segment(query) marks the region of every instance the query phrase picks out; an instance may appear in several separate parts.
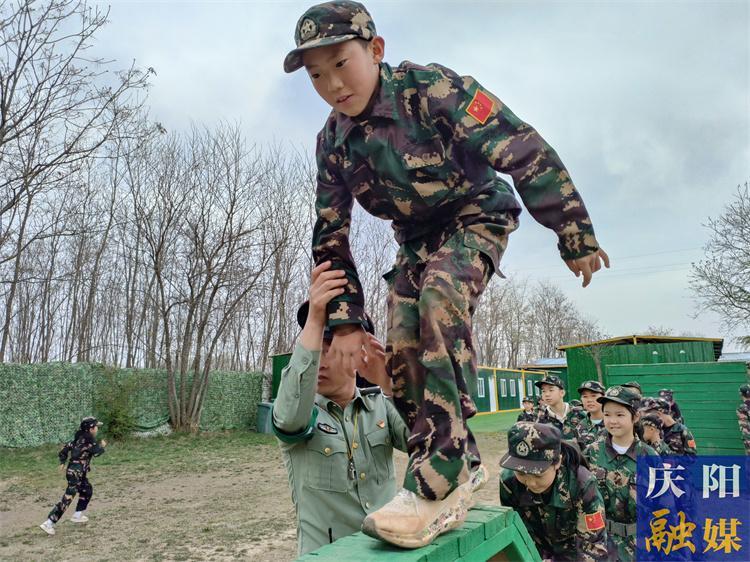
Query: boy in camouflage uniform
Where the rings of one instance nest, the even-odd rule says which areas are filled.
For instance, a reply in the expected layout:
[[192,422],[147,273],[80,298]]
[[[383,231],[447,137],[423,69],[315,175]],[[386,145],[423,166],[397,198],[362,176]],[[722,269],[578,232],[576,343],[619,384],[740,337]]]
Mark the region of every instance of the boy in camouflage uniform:
[[603,417],[602,406],[597,399],[605,394],[605,390],[602,384],[595,380],[589,380],[583,382],[577,390],[581,397],[585,412],[574,428],[576,440],[582,452],[588,446],[606,434],[603,422]]
[[534,403],[532,399],[528,398],[524,398],[522,401],[524,411],[519,414],[517,418],[517,422],[528,421],[536,421],[537,415],[534,410]]
[[477,412],[468,391],[477,373],[470,323],[479,297],[498,267],[510,233],[517,229],[520,207],[510,186],[495,173],[509,173],[532,216],[557,234],[560,254],[576,277],[582,275],[584,287],[608,259],[595,238],[592,224],[581,198],[556,153],[533,128],[516,117],[499,99],[468,77],[436,64],[421,66],[406,61],[395,68],[383,62],[384,44],[363,4],[343,0],[314,6],[301,15],[295,31],[296,48],[287,55],[283,66],[288,73],[305,66],[316,91],[333,109],[317,140],[318,169],[313,252],[315,264],[328,260],[347,273],[346,291],[328,305],[328,325],[334,330],[331,352],[352,372],[359,366],[363,343],[364,297],[349,245],[351,210],[355,198],[367,212],[391,222],[400,246],[394,269],[385,276],[389,287],[387,349],[389,373],[393,379],[394,401],[411,431],[404,493],[365,520],[364,531],[399,545],[427,544],[438,534],[462,523],[465,515],[462,485],[468,482],[471,467],[479,464],[479,453],[466,421]]
[[102,423],[93,417],[86,417],[81,422],[79,428],[72,440],[64,445],[58,455],[60,462],[60,470],[65,469],[65,463],[70,455],[66,471],[67,487],[63,496],[48,515],[48,519],[39,527],[51,536],[55,534],[55,526],[71,503],[77,493],[79,497],[75,513],[71,519],[72,523],[86,523],[89,519],[84,513],[93,494],[93,488],[87,477],[90,467],[91,459],[104,453],[106,445],[106,439],[97,444],[96,435]]
[[657,453],[663,456],[674,454],[667,444],[663,440],[663,425],[660,417],[655,412],[641,417],[640,422],[643,429],[643,441],[655,449]]
[[566,443],[562,443],[562,436],[556,426],[519,421],[508,431],[508,452],[499,462],[503,468],[500,478],[500,504],[514,508],[519,513],[542,558],[556,561],[587,562],[607,560],[607,538],[604,508],[595,477],[591,474],[577,451]]
[[607,431],[607,436],[589,446],[584,453],[592,472],[596,476],[606,509],[609,554],[612,561],[631,561],[635,559],[636,539],[636,475],[637,457],[644,455],[658,455],[654,449],[639,439],[635,434],[636,407],[640,400],[640,396],[634,389],[621,386],[612,386],[598,401],[603,405],[605,426]]
[[543,401],[537,415],[537,422],[552,425],[559,429],[564,439],[576,439],[576,429],[585,415],[581,410],[576,410],[564,401],[565,391],[563,382],[557,375],[548,375],[534,383],[541,391]]
[[688,427],[683,424],[675,421],[672,415],[672,407],[666,399],[662,398],[656,398],[654,405],[654,410],[661,419],[663,427],[663,441],[671,450],[673,455],[697,455],[695,439]]
[[737,413],[739,426],[743,441],[746,455],[750,455],[750,384],[742,384],[739,390],[743,402],[736,410]]
[[660,389],[658,392],[658,397],[665,399],[669,403],[672,417],[678,423],[684,424],[684,419],[681,413],[679,406],[675,400],[673,394],[673,390],[669,389]]

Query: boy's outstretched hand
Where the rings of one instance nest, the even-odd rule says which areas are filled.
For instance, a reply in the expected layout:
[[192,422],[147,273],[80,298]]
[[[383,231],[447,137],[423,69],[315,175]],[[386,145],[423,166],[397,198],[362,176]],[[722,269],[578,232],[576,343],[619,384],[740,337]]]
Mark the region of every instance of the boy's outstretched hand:
[[581,258],[569,260],[564,260],[567,266],[578,278],[583,273],[583,282],[582,287],[587,287],[590,283],[594,273],[600,270],[603,263],[606,268],[610,268],[609,258],[606,252],[601,248],[596,252]]

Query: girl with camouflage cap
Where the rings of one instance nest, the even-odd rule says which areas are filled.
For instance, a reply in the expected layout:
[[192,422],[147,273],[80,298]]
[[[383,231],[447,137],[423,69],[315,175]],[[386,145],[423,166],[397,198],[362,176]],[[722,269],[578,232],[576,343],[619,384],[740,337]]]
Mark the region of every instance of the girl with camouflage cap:
[[598,401],[603,405],[604,421],[607,434],[605,438],[595,442],[586,449],[584,454],[596,478],[606,509],[609,554],[612,561],[635,561],[636,541],[636,475],[637,457],[645,455],[657,456],[656,451],[637,437],[635,427],[638,418],[637,407],[642,396],[635,389],[622,386],[612,386]]
[[508,453],[501,459],[500,504],[514,508],[519,513],[541,556],[546,560],[580,562],[607,560],[607,538],[604,506],[595,478],[588,469],[584,460],[575,448],[562,440],[562,435],[557,428],[549,424],[518,422],[508,431]]
[[96,435],[102,423],[93,417],[85,417],[82,421],[72,440],[64,445],[58,455],[60,462],[60,470],[65,469],[65,461],[70,457],[66,471],[67,487],[62,498],[51,511],[46,521],[40,525],[41,529],[50,535],[55,535],[55,526],[71,503],[76,494],[80,495],[75,512],[71,519],[72,523],[87,523],[88,517],[82,513],[86,510],[93,494],[93,488],[87,477],[90,467],[91,459],[104,453],[107,442],[103,440],[97,444]]

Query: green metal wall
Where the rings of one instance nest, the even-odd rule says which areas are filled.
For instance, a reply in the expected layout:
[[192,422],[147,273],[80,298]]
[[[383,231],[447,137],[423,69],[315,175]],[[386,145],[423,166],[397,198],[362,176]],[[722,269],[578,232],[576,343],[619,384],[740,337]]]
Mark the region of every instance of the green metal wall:
[[[663,363],[702,362],[715,362],[715,356],[712,342],[689,342],[625,345],[619,345],[601,348],[601,362],[605,386],[611,385],[606,378],[606,367],[610,365]],[[576,347],[566,349],[568,398],[577,398],[576,390],[584,380],[597,379],[596,367],[589,347]]]
[[745,363],[731,362],[720,363],[712,361],[705,363],[679,363],[624,365],[609,365],[606,370],[609,385],[619,384],[635,379],[642,385],[644,396],[655,396],[660,388],[671,388],[683,415],[686,424],[695,436],[698,454],[733,455],[745,455],[736,415],[736,409],[740,402],[738,390],[740,385],[748,381]]

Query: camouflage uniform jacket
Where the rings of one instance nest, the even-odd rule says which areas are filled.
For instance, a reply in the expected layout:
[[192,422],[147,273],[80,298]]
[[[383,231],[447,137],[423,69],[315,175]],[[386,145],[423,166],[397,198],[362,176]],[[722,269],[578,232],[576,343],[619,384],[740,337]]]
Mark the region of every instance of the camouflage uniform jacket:
[[70,454],[70,460],[68,463],[68,468],[85,473],[90,470],[91,459],[104,453],[106,449],[96,442],[96,440],[90,433],[86,432],[81,435],[77,438],[65,444],[58,454],[60,464],[64,464]]
[[750,400],[745,400],[736,410],[738,418],[739,427],[744,445],[746,455],[750,455]]
[[512,113],[508,107],[469,76],[462,76],[438,64],[422,66],[406,61],[396,68],[381,63],[379,89],[362,115],[352,118],[333,110],[317,139],[316,155],[318,168],[313,251],[315,264],[331,259],[334,269],[344,269],[349,282],[344,293],[329,303],[329,325],[363,322],[364,297],[350,249],[349,236],[352,205],[355,198],[366,211],[379,218],[391,221],[398,244],[417,243],[425,237],[464,229],[472,234],[477,248],[487,253],[497,271],[500,254],[491,238],[482,234],[489,217],[510,213],[517,216],[521,209],[509,184],[496,175],[496,171],[510,175],[527,209],[538,222],[557,233],[559,250],[564,260],[585,256],[599,249],[591,222],[583,202],[557,154],[534,129]]
[[535,422],[537,418],[537,415],[535,411],[529,412],[524,411],[519,414],[517,418],[517,422],[529,421],[530,422]]
[[[590,445],[584,453],[592,472],[597,479],[600,491],[605,505],[607,520],[633,526],[636,522],[636,471],[637,457],[645,455],[658,455],[654,449],[642,441],[636,438],[630,447],[624,454],[620,454],[612,447],[611,436],[607,433],[605,437]],[[632,535],[625,537],[609,532],[609,548],[611,560],[631,561],[635,559],[635,531]]]
[[693,435],[686,426],[680,423],[676,423],[670,427],[663,427],[663,441],[671,450],[673,455],[697,455],[695,439]]
[[570,407],[569,403],[565,403],[565,413],[562,418],[556,415],[546,403],[538,411],[536,422],[550,424],[558,428],[562,432],[563,439],[572,440],[576,438],[575,428],[580,424],[580,411]]
[[505,506],[513,507],[520,515],[543,559],[551,558],[557,561],[587,562],[607,560],[607,535],[604,526],[605,519],[603,502],[594,477],[583,465],[574,470],[562,464],[549,492],[542,494],[533,494],[516,479],[514,471],[507,469],[501,470],[500,487],[500,503]]
[[602,419],[599,423],[594,423],[591,419],[587,412],[577,420],[577,422],[573,428],[575,434],[575,438],[581,451],[583,451],[590,445],[607,434],[604,424]]

